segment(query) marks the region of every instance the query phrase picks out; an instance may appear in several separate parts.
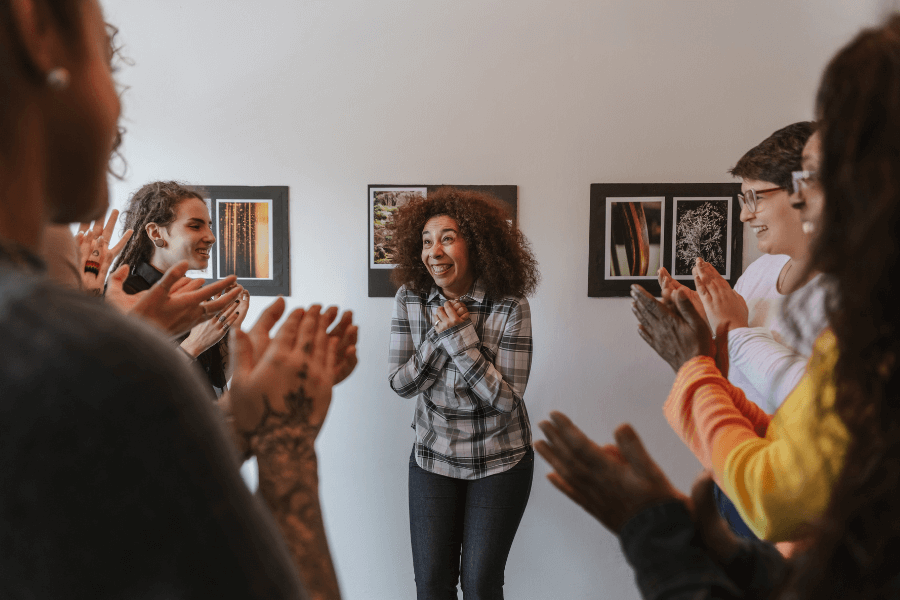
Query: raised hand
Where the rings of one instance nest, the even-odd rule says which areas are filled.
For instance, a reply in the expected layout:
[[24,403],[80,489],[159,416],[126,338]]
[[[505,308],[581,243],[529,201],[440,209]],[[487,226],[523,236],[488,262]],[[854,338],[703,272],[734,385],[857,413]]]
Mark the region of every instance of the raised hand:
[[[236,299],[241,291],[241,287],[234,287],[222,295],[225,289],[234,285],[236,277],[232,275],[221,280],[204,286],[202,280],[194,280],[184,277],[188,267],[187,261],[181,261],[166,271],[162,278],[148,290],[130,296],[121,288],[128,274],[128,265],[123,265],[111,276],[106,295],[107,301],[125,313],[142,317],[152,322],[168,334],[175,336],[190,330],[195,326],[214,317]],[[212,300],[218,294],[222,294]]]
[[707,323],[696,311],[683,288],[673,292],[671,301],[661,302],[657,300],[639,285],[631,285],[632,310],[639,322],[638,332],[644,341],[649,345],[677,372],[685,362],[699,355],[716,357],[716,347]]
[[183,350],[195,358],[219,342],[227,333],[230,328],[235,325],[242,316],[240,308],[241,300],[245,292],[241,286],[236,286],[240,289],[241,295],[214,317],[192,328],[190,335],[180,344]]
[[704,307],[697,292],[682,284],[672,277],[664,267],[659,269],[657,273],[658,279],[661,289],[662,300],[674,302],[672,296],[675,291],[680,289],[687,295],[694,307],[704,320],[708,320],[707,319]]
[[285,309],[284,300],[280,298],[266,309],[249,334],[233,328],[231,342],[236,361],[229,397],[232,425],[257,457],[259,469],[259,490],[275,517],[311,598],[339,600],[340,592],[330,555],[319,503],[317,465],[314,443],[329,408],[335,376],[339,338],[328,335],[327,328],[337,312],[320,315],[321,307],[313,306],[307,311],[299,309],[292,312],[272,339],[269,332]]
[[82,288],[87,292],[97,296],[102,295],[107,275],[112,264],[132,236],[133,230],[126,230],[116,245],[110,249],[109,245],[120,211],[113,209],[105,225],[100,221],[95,221],[92,227],[90,223],[82,223],[75,237],[80,259],[78,267],[81,271]]
[[746,302],[741,295],[734,291],[728,283],[711,264],[697,257],[696,263],[692,271],[696,285],[699,298],[703,305],[710,325],[717,338],[727,336],[727,333],[733,329],[749,326],[749,312]]
[[548,440],[535,442],[535,449],[555,470],[547,475],[550,482],[614,533],[618,534],[628,520],[650,506],[674,499],[689,503],[685,495],[676,489],[649,455],[635,431],[626,423],[615,430],[615,445],[600,446],[592,441],[562,413],[552,412],[549,420],[538,424]]

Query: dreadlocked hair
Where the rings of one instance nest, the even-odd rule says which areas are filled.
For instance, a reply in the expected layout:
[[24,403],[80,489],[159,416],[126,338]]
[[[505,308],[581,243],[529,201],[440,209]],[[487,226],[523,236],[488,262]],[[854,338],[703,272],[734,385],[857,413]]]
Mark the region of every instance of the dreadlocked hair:
[[190,198],[204,199],[201,194],[175,181],[158,181],[144,185],[132,195],[123,214],[122,225],[123,231],[131,229],[134,233],[126,246],[111,268],[112,272],[121,265],[126,264],[132,268],[143,262],[149,262],[153,254],[154,246],[145,230],[148,223],[155,223],[161,227],[168,227],[176,219],[175,208],[183,200]]

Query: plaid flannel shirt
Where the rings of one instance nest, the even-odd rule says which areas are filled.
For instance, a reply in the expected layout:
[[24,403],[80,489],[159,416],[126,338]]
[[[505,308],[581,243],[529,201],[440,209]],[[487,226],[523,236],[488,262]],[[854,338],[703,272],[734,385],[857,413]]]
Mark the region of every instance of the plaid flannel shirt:
[[495,299],[488,297],[482,285],[477,280],[471,290],[460,298],[470,312],[470,320],[437,334],[433,325],[435,312],[447,301],[438,287],[433,287],[428,294],[415,293],[404,286],[397,292],[391,326],[390,371],[389,379],[392,389],[403,398],[417,397],[413,427],[416,432],[415,452],[417,464],[426,471],[459,479],[477,479],[508,470],[519,462],[531,445],[531,429],[523,398],[532,363],[532,342],[529,304],[525,298],[506,297]]

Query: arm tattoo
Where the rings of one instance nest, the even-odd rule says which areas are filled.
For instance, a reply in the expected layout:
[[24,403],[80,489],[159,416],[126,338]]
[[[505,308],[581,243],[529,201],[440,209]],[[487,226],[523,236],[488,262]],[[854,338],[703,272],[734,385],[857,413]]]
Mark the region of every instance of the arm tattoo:
[[[314,401],[305,394],[302,381],[300,387],[286,396],[285,402],[290,411],[288,415],[281,415],[269,410],[266,398],[267,413],[262,424],[252,436],[251,442],[258,460],[260,493],[268,504],[279,526],[311,599],[316,600],[339,600],[340,592],[328,545],[319,501],[317,463],[314,445],[316,430],[309,423]],[[300,379],[305,379],[305,368]]]

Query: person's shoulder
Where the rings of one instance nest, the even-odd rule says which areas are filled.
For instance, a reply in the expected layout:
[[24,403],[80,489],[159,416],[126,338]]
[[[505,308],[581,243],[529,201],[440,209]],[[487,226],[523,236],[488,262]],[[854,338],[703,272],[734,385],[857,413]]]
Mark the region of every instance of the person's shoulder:
[[783,267],[791,258],[786,255],[774,255],[764,254],[750,264],[735,284],[735,290],[741,293],[741,288],[755,288],[760,285],[767,286],[772,285],[774,286]]
[[395,300],[404,304],[415,303],[426,303],[429,293],[417,291],[407,286],[407,284],[402,284],[395,295]]
[[121,315],[98,299],[79,292],[63,289],[43,279],[4,271],[0,275],[0,355],[17,357],[0,366],[0,376],[6,385],[23,384],[21,392],[28,393],[28,386],[68,386],[88,383],[96,389],[128,386],[136,390],[153,381],[174,381],[184,367],[164,336],[148,325]]

